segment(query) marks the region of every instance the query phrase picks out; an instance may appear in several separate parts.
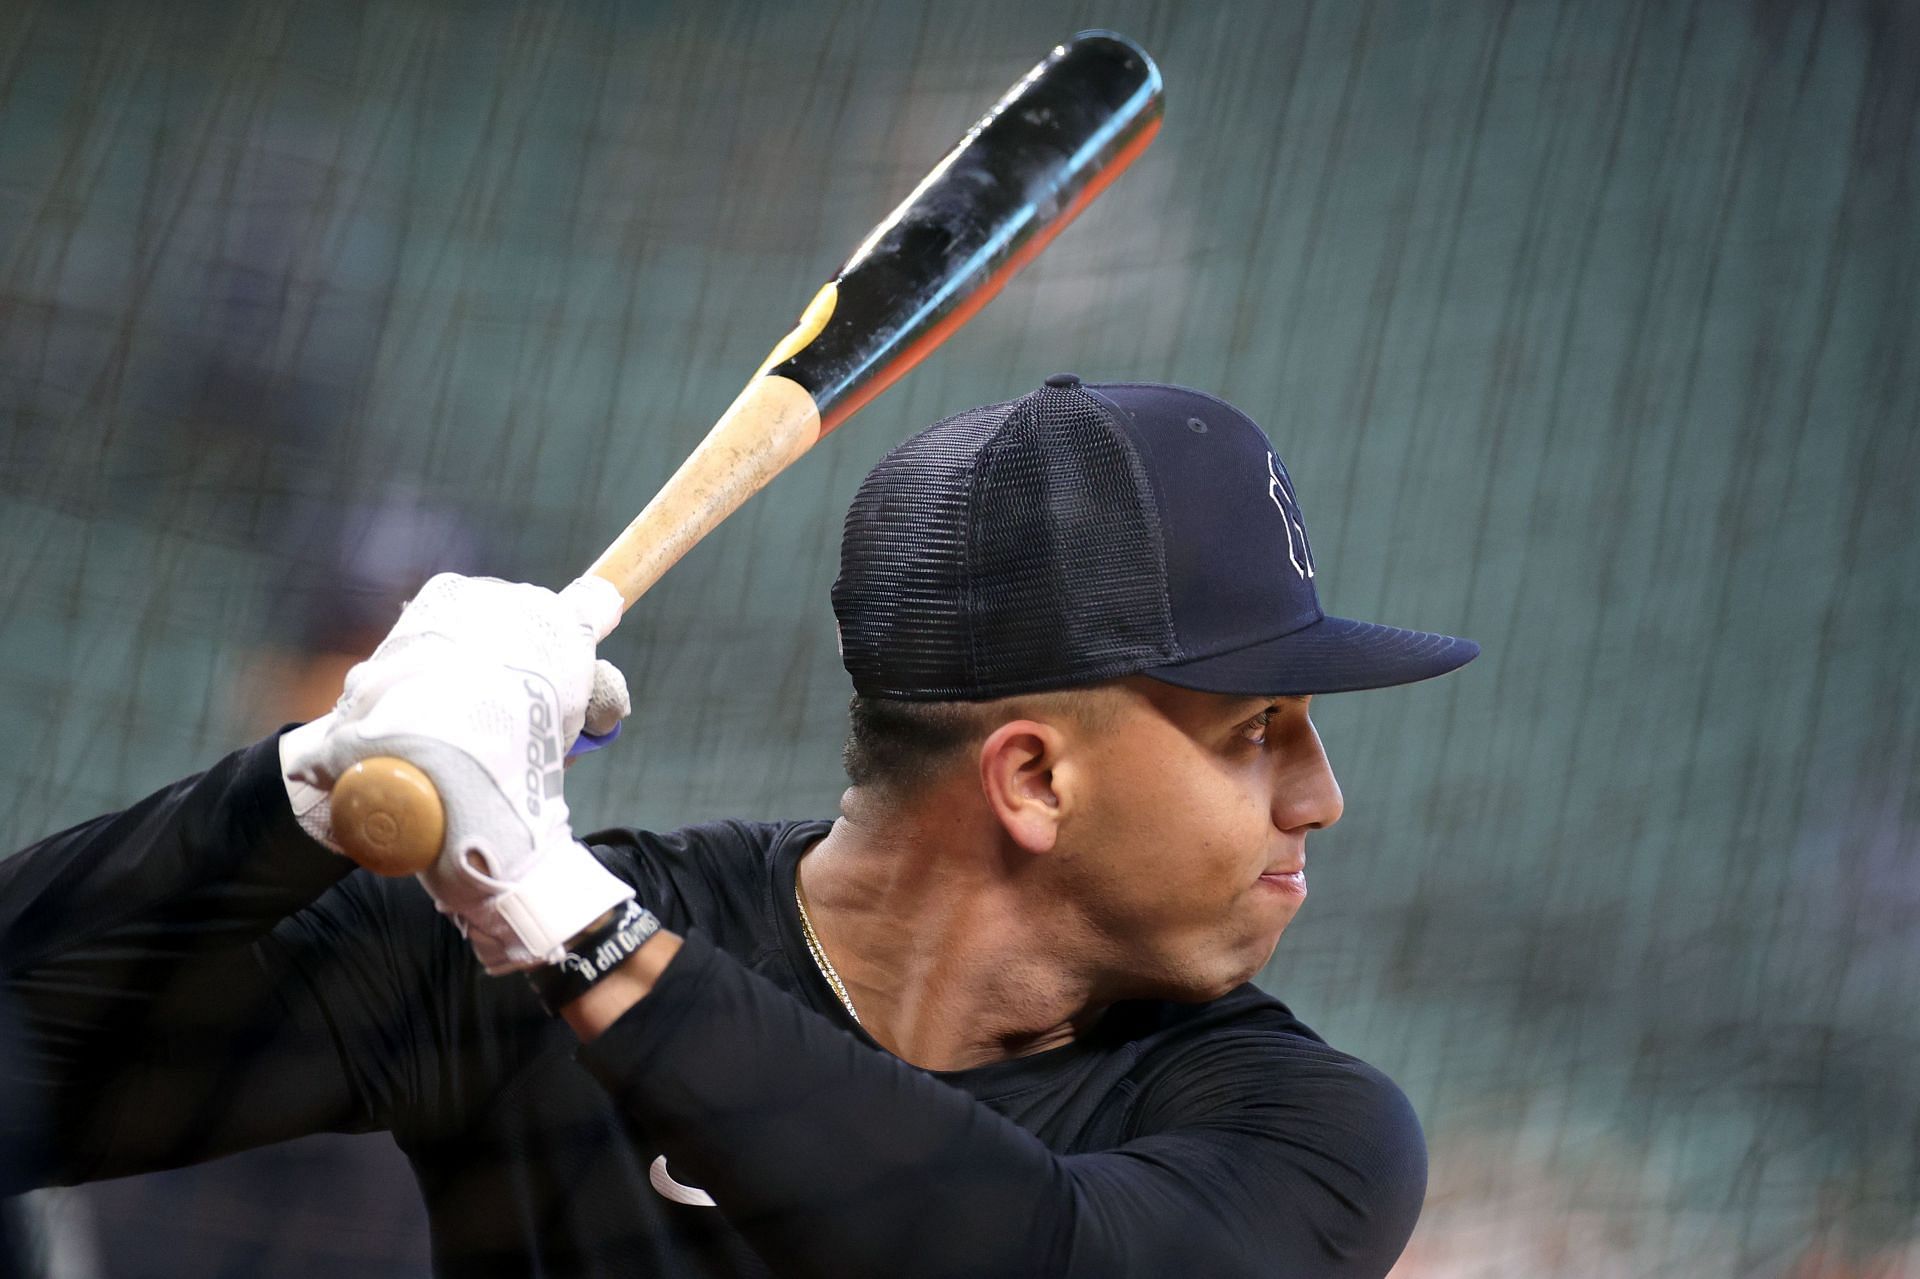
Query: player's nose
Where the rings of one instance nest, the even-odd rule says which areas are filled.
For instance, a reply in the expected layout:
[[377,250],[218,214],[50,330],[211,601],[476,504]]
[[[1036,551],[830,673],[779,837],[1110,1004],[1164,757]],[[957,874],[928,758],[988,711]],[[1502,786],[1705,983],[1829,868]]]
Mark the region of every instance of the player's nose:
[[1299,833],[1331,826],[1339,820],[1344,810],[1343,794],[1317,732],[1308,722],[1295,750],[1288,752],[1275,788],[1273,819],[1276,828],[1289,833]]

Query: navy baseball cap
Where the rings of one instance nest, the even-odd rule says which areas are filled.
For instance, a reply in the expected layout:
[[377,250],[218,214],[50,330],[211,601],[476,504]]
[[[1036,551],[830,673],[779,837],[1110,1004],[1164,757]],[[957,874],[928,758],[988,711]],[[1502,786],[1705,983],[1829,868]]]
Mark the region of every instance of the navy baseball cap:
[[1318,570],[1291,478],[1259,425],[1216,396],[1177,386],[1143,383],[1084,384],[1073,374],[1057,374],[1024,398],[971,410],[936,423],[890,451],[863,481],[846,518],[840,572],[832,591],[844,663],[861,695],[912,700],[977,700],[1082,685],[1136,673],[1195,690],[1254,696],[1291,696],[1389,686],[1431,678],[1461,666],[1480,651],[1470,640],[1325,615],[1316,596]]

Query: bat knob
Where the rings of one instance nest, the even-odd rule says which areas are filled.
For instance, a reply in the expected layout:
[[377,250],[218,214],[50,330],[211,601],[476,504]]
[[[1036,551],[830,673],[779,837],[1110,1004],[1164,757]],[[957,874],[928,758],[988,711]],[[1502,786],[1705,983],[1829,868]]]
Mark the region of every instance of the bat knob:
[[406,876],[425,870],[438,857],[445,835],[445,811],[432,781],[416,766],[396,757],[372,757],[354,764],[338,779],[331,793],[331,827],[333,838],[353,861],[371,872],[388,877]]

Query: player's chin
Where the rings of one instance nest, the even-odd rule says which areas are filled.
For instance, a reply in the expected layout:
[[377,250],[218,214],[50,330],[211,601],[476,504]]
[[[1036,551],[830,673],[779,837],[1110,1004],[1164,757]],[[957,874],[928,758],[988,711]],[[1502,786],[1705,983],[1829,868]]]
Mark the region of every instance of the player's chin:
[[1204,952],[1188,954],[1185,962],[1172,971],[1163,971],[1141,994],[1145,997],[1180,1003],[1205,1003],[1221,998],[1249,982],[1263,969],[1273,950],[1272,946],[1255,946],[1244,943],[1224,943],[1216,937]]
[[1249,945],[1246,960],[1248,970],[1241,981],[1250,980],[1268,965],[1276,951],[1284,932],[1299,910],[1304,899],[1303,895],[1265,904],[1269,907],[1264,913],[1263,925]]
[[1206,998],[1218,998],[1256,978],[1270,963],[1276,951],[1285,926],[1284,922],[1276,928],[1270,928],[1258,937],[1235,949],[1228,961],[1222,965]]

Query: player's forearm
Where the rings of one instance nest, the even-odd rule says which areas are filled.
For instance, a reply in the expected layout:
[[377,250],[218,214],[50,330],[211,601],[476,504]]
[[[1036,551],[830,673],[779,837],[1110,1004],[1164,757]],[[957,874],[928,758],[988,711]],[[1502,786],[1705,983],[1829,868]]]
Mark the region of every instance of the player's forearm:
[[583,1044],[591,1043],[652,990],[682,946],[683,939],[674,933],[661,929],[619,967],[559,1011]]
[[308,838],[293,821],[279,772],[276,742],[272,738],[224,758],[205,773],[174,783],[126,808],[57,833],[0,862],[0,971],[13,978],[51,961],[87,954],[121,965],[131,975],[157,960],[250,942],[349,873],[353,866]]
[[[151,1110],[157,1095],[141,1091],[142,1060],[162,1061],[154,1075],[174,1081],[168,1102],[181,1102],[193,1072],[181,1049],[199,1049],[224,1032],[242,1036],[273,994],[248,946],[353,869],[299,832],[287,807],[273,740],[229,756],[201,775],[173,784],[127,808],[53,835],[0,863],[0,968],[28,1030],[22,1085],[40,1088],[52,1099],[65,1178],[102,1174],[117,1133],[146,1118],[127,1110]],[[137,1163],[167,1159],[158,1148],[125,1154]],[[194,1021],[166,1024],[182,1007],[193,1010]]]
[[[694,931],[642,997],[582,1050],[582,1058],[664,1152],[675,1177],[704,1188],[765,1255],[782,1257],[786,1273],[854,1278],[870,1275],[912,1276],[939,1255],[943,1273],[966,1273],[955,1250],[983,1250],[976,1273],[1029,1274],[1049,1245],[1022,1228],[1033,1219],[1037,1188],[1050,1178],[1053,1158],[1036,1139],[944,1084],[858,1042],[752,974]],[[984,1181],[965,1186],[952,1179],[980,1173],[976,1127],[996,1128],[1009,1146]]]

